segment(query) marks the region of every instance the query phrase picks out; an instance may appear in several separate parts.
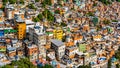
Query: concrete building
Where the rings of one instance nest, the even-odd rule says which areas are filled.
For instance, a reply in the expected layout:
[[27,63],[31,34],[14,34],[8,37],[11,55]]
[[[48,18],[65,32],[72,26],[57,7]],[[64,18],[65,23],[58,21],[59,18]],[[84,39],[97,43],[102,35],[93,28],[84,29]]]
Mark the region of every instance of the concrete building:
[[33,43],[34,41],[36,45],[45,45],[46,43],[46,34],[34,33],[33,37],[34,35],[33,39]]
[[15,7],[12,5],[6,5],[5,8],[5,16],[9,19],[15,18],[14,17]]
[[18,33],[18,39],[24,39],[26,36],[26,23],[21,19],[20,19],[16,20],[16,22],[18,31],[17,35]]
[[30,59],[30,61],[34,61],[38,59],[38,49],[37,45],[33,44],[29,43],[31,44],[28,44],[26,51],[27,51],[27,55]]
[[74,45],[74,41],[72,35],[71,37],[71,33],[70,35],[66,35],[65,41],[65,45],[68,46],[73,46]]
[[5,53],[6,51],[6,45],[4,44],[0,44],[0,51],[1,53]]
[[33,27],[35,28],[29,28],[29,40],[33,41],[38,47],[39,55],[40,56],[46,58],[46,50],[44,46],[46,43],[46,34],[45,33],[42,25],[38,25],[40,24],[38,23]]
[[34,27],[35,28],[29,28],[29,40],[33,41],[36,45],[45,45],[46,43],[46,35],[44,29],[44,28],[41,24],[40,26],[38,22]]
[[1,53],[0,54],[0,66],[4,66],[4,65],[12,63],[10,61],[10,59],[9,61],[5,54]]
[[100,35],[95,35],[94,37],[93,35],[93,40],[96,41],[101,41],[102,40],[102,36]]
[[16,48],[12,47],[7,47],[7,53],[10,58],[14,59],[16,55]]
[[48,56],[50,60],[54,60],[55,58],[55,51],[51,49],[49,49],[47,53],[47,57]]
[[39,45],[41,46],[38,46],[39,53],[38,56],[39,54],[39,59],[42,58],[46,58],[46,50],[44,46],[43,45]]
[[32,27],[34,27],[34,22],[30,20],[25,20],[26,26],[26,33],[30,32],[29,31],[29,28]]
[[83,36],[81,34],[77,33],[76,32],[73,36],[74,40],[74,44],[75,46],[78,42],[82,42],[83,40]]
[[59,28],[58,28],[53,31],[54,39],[62,40],[63,36],[63,30]]
[[19,55],[17,56],[21,58],[24,57],[25,54],[24,49],[25,48],[20,47],[16,49],[16,54]]
[[89,32],[90,28],[89,25],[83,25],[83,31],[88,32]]
[[7,38],[17,38],[17,30],[12,28],[13,27],[7,27],[2,29],[0,29],[4,31],[4,37]]
[[0,21],[4,21],[4,13],[1,9],[0,12]]
[[65,46],[63,42],[59,40],[56,39],[52,39],[51,42],[51,47],[55,52],[56,59],[59,60],[65,55]]
[[76,53],[78,50],[77,46],[73,45],[75,46],[70,46],[66,48],[65,53],[70,59],[74,58]]

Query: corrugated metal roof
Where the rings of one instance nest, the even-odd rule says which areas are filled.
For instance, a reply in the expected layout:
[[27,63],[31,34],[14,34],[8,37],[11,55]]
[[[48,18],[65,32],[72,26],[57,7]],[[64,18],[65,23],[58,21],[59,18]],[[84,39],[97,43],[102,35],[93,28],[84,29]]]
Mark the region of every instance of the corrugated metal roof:
[[12,47],[8,47],[7,50],[9,51],[13,51],[17,49],[13,47]]

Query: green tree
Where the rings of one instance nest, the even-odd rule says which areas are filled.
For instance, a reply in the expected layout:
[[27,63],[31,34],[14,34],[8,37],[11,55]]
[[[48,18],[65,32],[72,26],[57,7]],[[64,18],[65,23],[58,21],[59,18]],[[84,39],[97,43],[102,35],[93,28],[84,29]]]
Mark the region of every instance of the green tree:
[[1,68],[14,68],[14,66],[17,66],[17,68],[38,68],[35,66],[30,62],[28,58],[23,58],[18,61],[11,61],[13,62],[9,65],[6,65]]
[[112,20],[112,22],[118,22],[118,20]]
[[110,0],[113,2],[114,2],[114,0]]
[[29,3],[28,8],[32,9],[36,9],[34,10],[38,9],[33,5],[35,4],[30,4]]
[[34,22],[39,22],[40,21],[38,17],[34,18],[33,19]]
[[66,40],[66,36],[63,36],[62,41],[63,42],[67,41]]
[[112,4],[111,3],[111,2],[107,0],[98,0],[101,2],[106,5]]
[[65,27],[66,25],[67,27],[67,24],[63,22],[61,22],[61,26]]
[[97,6],[97,3],[94,3],[93,6]]
[[5,5],[7,5],[5,4],[9,1],[7,0],[2,0],[4,6]]
[[60,14],[60,10],[55,10],[56,15],[57,14]]
[[45,2],[43,2],[41,3],[43,8],[47,7],[46,6]]
[[108,62],[108,68],[111,68],[111,59],[109,59]]
[[42,14],[46,19],[48,12],[48,10],[46,8],[42,13]]
[[41,68],[53,68],[51,65],[47,64],[46,65]]
[[37,17],[40,19],[38,20],[41,20],[43,19],[43,16],[40,12],[40,15],[39,13]]
[[116,68],[120,68],[120,65],[118,64],[116,64]]
[[45,7],[47,5],[52,5],[51,0],[44,0],[42,3],[43,7]]
[[20,4],[24,4],[24,0],[20,0]]
[[42,13],[42,14],[47,20],[52,22],[53,20],[54,22],[54,15],[47,9],[45,9]]
[[89,12],[85,15],[89,16],[93,16],[95,15],[91,12]]
[[4,4],[0,9],[4,11],[5,7]]
[[39,2],[41,0],[35,0],[35,2]]
[[47,15],[47,20],[50,21],[54,21],[54,17],[50,12],[48,16]]
[[92,21],[95,27],[98,23],[98,18],[96,17],[94,17]]
[[51,5],[51,3],[52,5],[51,0],[44,0],[44,1],[47,5]]
[[120,50],[119,50],[115,53],[115,57],[120,61]]
[[120,2],[120,0],[115,0],[118,2]]
[[109,25],[111,23],[110,20],[105,20],[102,22],[106,25]]
[[10,4],[15,4],[17,1],[18,0],[9,0]]
[[102,26],[100,25],[98,25],[96,26],[97,30],[98,31],[102,29]]
[[87,65],[83,66],[85,65],[77,67],[80,68],[91,68],[91,66]]
[[1,68],[14,68],[14,66],[10,65],[6,65],[2,67],[0,67]]

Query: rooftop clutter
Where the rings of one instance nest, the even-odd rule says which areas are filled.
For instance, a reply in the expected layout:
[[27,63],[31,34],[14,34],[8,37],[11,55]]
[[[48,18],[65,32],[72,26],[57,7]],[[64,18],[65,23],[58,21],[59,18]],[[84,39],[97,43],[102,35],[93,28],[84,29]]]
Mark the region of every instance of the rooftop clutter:
[[120,38],[119,31],[119,25],[120,27],[119,20],[120,15],[119,10],[120,12],[119,7],[120,4],[117,2],[113,2],[109,5],[106,5],[99,1],[85,0],[65,0],[61,1],[55,0],[38,0],[40,1],[35,0],[29,1],[30,0],[25,0],[23,4],[15,3],[17,4],[11,4],[11,2],[6,2],[6,4],[4,10],[0,10],[0,59],[0,65],[2,66],[8,64],[12,61],[17,59],[18,60],[25,57],[29,58],[30,62],[32,62],[34,65],[43,66],[46,64],[49,64],[56,68],[77,67],[90,64],[93,68],[101,67],[105,65],[107,65],[108,61],[111,60],[113,65],[114,64],[118,64],[118,60],[115,56],[116,51],[118,51],[119,47]]

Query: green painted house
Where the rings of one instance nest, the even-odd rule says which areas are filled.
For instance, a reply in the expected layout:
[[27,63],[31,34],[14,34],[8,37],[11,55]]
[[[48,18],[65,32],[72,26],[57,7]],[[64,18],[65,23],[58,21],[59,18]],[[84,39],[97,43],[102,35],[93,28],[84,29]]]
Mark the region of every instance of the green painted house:
[[13,29],[5,29],[4,31],[5,35],[7,33],[17,33],[17,30]]
[[86,51],[86,44],[79,44],[79,51],[83,52]]
[[94,17],[92,20],[92,21],[95,27],[98,23],[99,21],[100,20],[96,17]]

